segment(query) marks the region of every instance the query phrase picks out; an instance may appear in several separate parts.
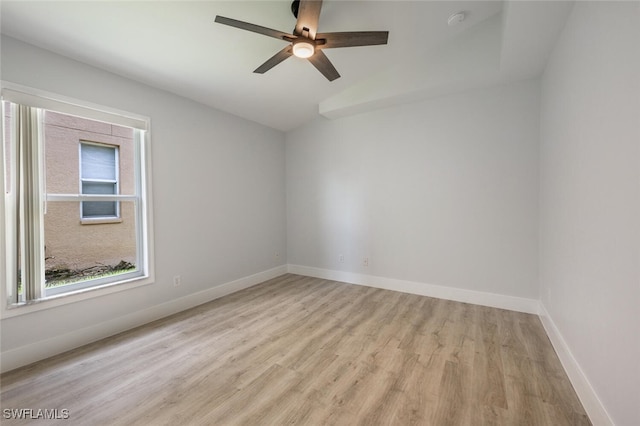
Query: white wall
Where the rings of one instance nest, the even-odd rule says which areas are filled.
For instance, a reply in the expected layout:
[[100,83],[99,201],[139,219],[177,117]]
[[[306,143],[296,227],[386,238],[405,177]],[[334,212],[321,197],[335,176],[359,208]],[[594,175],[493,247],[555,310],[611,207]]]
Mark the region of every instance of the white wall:
[[[151,117],[151,138],[153,169],[156,283],[111,295],[1,320],[3,369],[93,340],[193,303],[204,302],[203,295],[218,294],[208,291],[224,284],[272,270],[286,260],[284,134],[274,130],[68,59],[9,38],[2,37],[1,78],[8,81]],[[172,282],[173,275],[182,275],[182,286],[174,288]],[[274,258],[275,251],[280,253],[280,261]]]
[[[620,426],[640,424],[640,81],[640,2],[577,2],[551,57],[542,80],[541,119],[540,274],[542,303],[553,340],[554,336],[574,384],[595,424],[606,424],[611,420]],[[598,396],[605,409],[598,411]],[[589,386],[597,396],[589,397]]]
[[[332,121],[322,119],[291,132],[286,135],[288,262],[293,265],[410,281],[416,290],[432,285],[537,299],[537,231],[539,96],[539,81],[527,82],[461,94],[385,109]],[[363,266],[363,257],[369,257],[369,267]],[[338,261],[342,253],[344,264]]]

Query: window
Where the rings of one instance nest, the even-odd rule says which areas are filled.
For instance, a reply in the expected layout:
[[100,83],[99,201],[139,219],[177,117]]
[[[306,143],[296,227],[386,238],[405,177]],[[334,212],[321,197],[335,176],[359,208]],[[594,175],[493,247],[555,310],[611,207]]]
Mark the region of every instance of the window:
[[8,308],[32,306],[23,310],[34,309],[34,302],[59,301],[61,296],[87,297],[87,290],[99,290],[99,294],[126,288],[152,282],[149,187],[148,120],[129,114],[93,106],[83,106],[77,101],[62,100],[48,94],[36,94],[30,89],[3,83],[2,95],[3,137],[0,175],[5,192],[0,205],[3,227],[0,268],[7,284],[2,293]]
[[[93,194],[114,195],[118,193],[118,148],[114,146],[101,145],[84,142],[80,144],[80,170],[81,194]],[[119,214],[118,210],[119,204],[116,202],[107,202],[85,201],[81,203],[81,216],[83,219],[104,218],[118,218]]]

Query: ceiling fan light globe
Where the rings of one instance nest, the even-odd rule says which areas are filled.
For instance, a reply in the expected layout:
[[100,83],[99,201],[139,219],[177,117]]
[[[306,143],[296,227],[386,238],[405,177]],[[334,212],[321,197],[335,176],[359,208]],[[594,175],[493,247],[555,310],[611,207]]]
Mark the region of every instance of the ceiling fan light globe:
[[315,47],[312,43],[305,41],[301,41],[293,44],[293,53],[296,57],[303,58],[308,58],[312,56],[315,52]]

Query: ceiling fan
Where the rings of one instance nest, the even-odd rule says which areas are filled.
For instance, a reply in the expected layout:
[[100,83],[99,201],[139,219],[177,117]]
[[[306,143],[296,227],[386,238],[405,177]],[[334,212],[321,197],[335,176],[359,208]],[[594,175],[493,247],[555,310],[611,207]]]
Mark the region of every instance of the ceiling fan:
[[306,59],[310,62],[330,81],[337,79],[340,75],[323,51],[323,49],[387,44],[388,36],[388,31],[369,31],[318,33],[318,22],[322,4],[322,0],[294,0],[291,6],[292,12],[297,20],[292,34],[233,19],[216,15],[215,22],[226,25],[280,39],[289,43],[288,45],[257,68],[254,72],[262,74],[269,70],[292,55]]

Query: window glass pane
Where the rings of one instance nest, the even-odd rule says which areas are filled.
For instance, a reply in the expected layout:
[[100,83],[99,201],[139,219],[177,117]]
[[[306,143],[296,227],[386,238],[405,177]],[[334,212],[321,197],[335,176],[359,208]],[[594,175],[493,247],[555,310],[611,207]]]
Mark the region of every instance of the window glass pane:
[[[79,202],[49,202],[44,222],[45,232],[45,270],[46,288],[98,278],[114,276],[117,281],[118,275],[136,270],[137,264],[135,206],[134,201],[120,201],[121,222],[116,223],[82,225],[78,219]],[[109,202],[98,202],[94,204],[114,205]],[[84,202],[85,205],[94,203]]]
[[116,151],[115,147],[110,147],[87,144],[81,144],[81,178],[84,179],[116,180]]
[[[82,202],[82,218],[103,217],[118,217],[117,202],[98,201]],[[94,182],[82,182],[82,194],[105,194],[107,195],[116,194],[116,184],[112,183]]]
[[90,201],[92,202],[82,202],[82,217],[84,218],[117,217],[117,202],[95,201],[97,202]]
[[82,182],[82,194],[104,194],[109,195],[116,194],[116,183],[92,182]]

